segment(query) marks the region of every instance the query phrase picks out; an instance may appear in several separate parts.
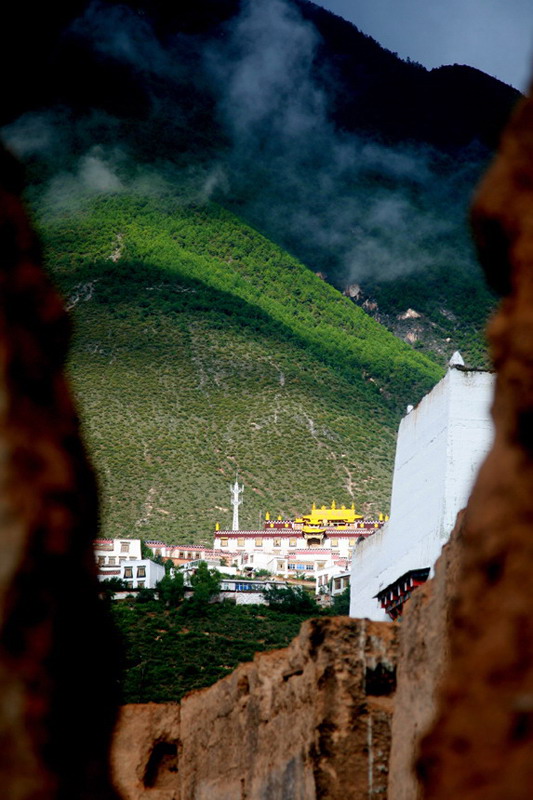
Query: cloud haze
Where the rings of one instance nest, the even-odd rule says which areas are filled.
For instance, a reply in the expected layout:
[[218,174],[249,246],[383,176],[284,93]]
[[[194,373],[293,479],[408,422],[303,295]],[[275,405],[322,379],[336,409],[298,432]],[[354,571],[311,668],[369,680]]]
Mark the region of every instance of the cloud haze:
[[[453,264],[467,270],[474,270],[465,229],[467,191],[478,168],[479,153],[461,163],[436,157],[429,147],[410,145],[391,148],[370,139],[339,133],[329,119],[327,98],[312,77],[318,38],[317,32],[286,0],[246,0],[239,17],[231,21],[223,38],[207,46],[193,37],[175,36],[162,44],[145,19],[124,8],[93,2],[72,29],[97,51],[128,65],[140,75],[159,77],[178,89],[186,81],[191,52],[199,65],[198,79],[211,88],[215,102],[215,114],[226,144],[216,157],[184,167],[171,158],[161,161],[155,148],[153,164],[139,164],[126,144],[122,123],[108,114],[93,112],[82,117],[62,108],[22,117],[3,132],[7,143],[23,157],[38,156],[54,171],[44,198],[50,209],[71,208],[76,198],[123,191],[180,192],[184,201],[205,202],[211,198],[223,202],[316,270],[324,271],[339,283],[369,279],[386,279]],[[152,93],[152,115],[163,113],[170,125],[186,120],[188,111],[176,92],[167,98]]]

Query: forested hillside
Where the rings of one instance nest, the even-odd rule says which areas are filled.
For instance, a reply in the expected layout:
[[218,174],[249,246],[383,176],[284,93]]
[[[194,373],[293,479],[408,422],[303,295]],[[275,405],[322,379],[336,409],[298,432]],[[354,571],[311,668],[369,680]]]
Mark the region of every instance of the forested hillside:
[[103,531],[106,535],[133,535],[177,541],[210,541],[215,520],[230,524],[228,485],[238,471],[246,487],[242,524],[255,527],[266,510],[284,514],[300,513],[313,501],[355,502],[369,512],[387,511],[397,419],[408,402],[416,402],[442,374],[438,366],[400,342],[337,291],[248,226],[216,205],[187,206],[172,198],[118,196],[89,201],[74,213],[58,213],[43,218],[41,225],[49,265],[68,300],[76,327],[70,367],[91,451],[102,481],[104,504]]
[[[5,141],[26,161],[30,178],[58,197],[72,181],[80,181],[93,190],[116,190],[126,169],[135,185],[149,179],[169,184],[197,203],[212,199],[229,209],[342,291],[357,283],[366,311],[416,346],[435,355],[442,365],[455,345],[461,347],[472,365],[485,364],[484,342],[480,330],[495,301],[485,287],[469,241],[467,222],[469,198],[519,94],[516,90],[467,66],[453,65],[429,71],[415,63],[402,61],[354,26],[306,0],[199,0],[193,8],[160,0],[136,0],[129,4],[101,0],[73,4],[71,14],[54,12],[41,21],[49,42],[45,53],[40,38],[30,50],[30,57],[40,55],[31,84],[22,83],[14,101],[8,98],[0,111]],[[410,307],[421,315],[418,325],[398,325],[397,316]]]
[[[355,502],[367,512],[387,511],[396,428],[402,412],[435,383],[454,349],[460,348],[470,366],[487,364],[482,328],[496,300],[485,287],[469,241],[467,219],[469,199],[518,95],[514,89],[465,66],[454,65],[431,71],[399,59],[352,25],[305,0],[199,0],[193,5],[157,0],[74,2],[68,11],[36,10],[29,38],[18,43],[34,72],[0,108],[3,141],[25,162],[28,179],[28,201],[39,224],[50,269],[66,295],[76,328],[70,367],[90,447],[102,486],[103,534],[209,543],[214,522],[230,523],[228,484],[238,472],[246,487],[242,524],[256,527],[264,512],[299,514],[312,502]],[[22,16],[25,3],[9,12]],[[26,31],[19,19],[13,31]]]

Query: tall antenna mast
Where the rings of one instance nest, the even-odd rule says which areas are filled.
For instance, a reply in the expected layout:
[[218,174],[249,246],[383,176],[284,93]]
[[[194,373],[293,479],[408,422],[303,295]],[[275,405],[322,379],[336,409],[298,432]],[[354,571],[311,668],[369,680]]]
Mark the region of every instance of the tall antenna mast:
[[243,501],[241,496],[244,489],[244,485],[239,486],[238,479],[238,475],[237,473],[235,484],[230,485],[231,495],[231,503],[233,507],[233,521],[232,530],[237,531],[239,530],[239,507]]

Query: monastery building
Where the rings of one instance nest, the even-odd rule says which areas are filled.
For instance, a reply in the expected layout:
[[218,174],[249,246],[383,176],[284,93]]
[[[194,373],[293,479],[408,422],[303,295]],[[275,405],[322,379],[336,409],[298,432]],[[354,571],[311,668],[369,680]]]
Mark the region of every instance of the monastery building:
[[221,530],[217,523],[213,548],[217,551],[237,554],[238,563],[244,568],[265,569],[275,574],[287,577],[304,574],[317,581],[317,593],[330,585],[333,575],[346,571],[357,543],[376,533],[385,523],[388,518],[381,513],[378,519],[366,520],[356,512],[354,504],[349,509],[345,505],[338,507],[334,501],[330,507],[313,505],[309,514],[293,519],[278,518],[273,520],[267,512],[262,529],[244,530]]

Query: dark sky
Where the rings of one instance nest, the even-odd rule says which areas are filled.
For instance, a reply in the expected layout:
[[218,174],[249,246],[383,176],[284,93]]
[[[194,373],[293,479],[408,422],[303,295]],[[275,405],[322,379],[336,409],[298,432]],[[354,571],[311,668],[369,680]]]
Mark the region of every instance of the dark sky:
[[429,68],[456,63],[473,66],[523,91],[527,88],[533,68],[533,0],[313,0],[318,4],[351,21],[360,29],[403,58],[409,57]]

